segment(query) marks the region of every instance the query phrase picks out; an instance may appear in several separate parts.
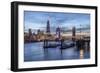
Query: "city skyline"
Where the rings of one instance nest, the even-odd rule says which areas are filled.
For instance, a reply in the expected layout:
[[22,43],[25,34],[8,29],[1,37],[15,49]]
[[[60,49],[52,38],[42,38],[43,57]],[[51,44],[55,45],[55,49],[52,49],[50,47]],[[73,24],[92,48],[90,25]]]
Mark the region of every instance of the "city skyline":
[[[89,14],[75,13],[61,13],[55,12],[57,13],[51,12],[39,12],[25,11],[24,16],[24,24],[25,22],[24,31],[24,49],[25,47],[24,60],[25,62],[32,61],[38,61],[49,60],[53,60],[76,59],[86,59],[90,58],[90,16]],[[28,32],[25,31],[27,28]],[[64,53],[63,51],[64,49]],[[55,52],[55,56],[54,54]]]
[[79,28],[81,24],[82,27],[90,27],[90,14],[76,13],[66,13],[52,12],[40,12],[34,11],[36,12],[30,11],[24,11],[24,21],[25,25],[24,23],[25,30],[27,30],[31,28],[31,29],[38,30],[39,29],[44,30],[46,26],[47,21],[49,20],[50,22],[50,26],[51,30],[58,27],[65,28],[71,29],[69,28],[75,26],[76,28],[76,25],[78,29]]

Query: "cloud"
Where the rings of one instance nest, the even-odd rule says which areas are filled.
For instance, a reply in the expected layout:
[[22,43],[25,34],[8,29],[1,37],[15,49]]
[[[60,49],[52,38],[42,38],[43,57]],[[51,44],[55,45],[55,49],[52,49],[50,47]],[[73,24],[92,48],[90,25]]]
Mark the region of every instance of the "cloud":
[[49,18],[50,22],[50,26],[53,27],[58,27],[58,26],[62,27],[66,27],[67,28],[68,27],[69,28],[73,26],[79,27],[81,23],[82,26],[87,26],[87,23],[89,26],[90,22],[90,14],[78,13],[66,13],[52,12],[45,12],[31,11],[25,11],[24,14],[24,20],[26,29],[30,28],[37,29],[46,27],[47,21]]

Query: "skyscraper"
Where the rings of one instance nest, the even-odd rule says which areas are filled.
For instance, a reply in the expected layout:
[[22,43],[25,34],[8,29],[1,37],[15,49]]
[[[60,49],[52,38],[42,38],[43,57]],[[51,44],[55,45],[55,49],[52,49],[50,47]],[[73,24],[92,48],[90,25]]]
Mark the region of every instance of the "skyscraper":
[[39,28],[37,31],[37,34],[41,34],[39,33],[41,32]]
[[49,33],[50,33],[50,23],[48,19],[47,24],[46,32]]
[[32,29],[29,29],[29,38],[32,34]]

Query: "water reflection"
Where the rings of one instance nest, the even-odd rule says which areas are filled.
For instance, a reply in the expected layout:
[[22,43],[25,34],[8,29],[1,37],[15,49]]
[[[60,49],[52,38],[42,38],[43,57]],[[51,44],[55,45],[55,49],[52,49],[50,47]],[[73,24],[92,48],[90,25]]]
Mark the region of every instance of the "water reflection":
[[84,50],[82,49],[80,49],[80,59],[83,59],[84,57]]
[[62,49],[59,48],[61,47],[51,48],[45,48],[44,50],[43,46],[43,42],[38,42],[40,43],[26,43],[24,46],[24,60],[25,62],[32,61],[36,61],[51,60],[63,60],[78,59],[85,59],[90,58],[90,51],[87,49],[90,47],[86,46],[88,44],[86,44],[84,48],[86,49],[80,49],[75,46],[70,48]]

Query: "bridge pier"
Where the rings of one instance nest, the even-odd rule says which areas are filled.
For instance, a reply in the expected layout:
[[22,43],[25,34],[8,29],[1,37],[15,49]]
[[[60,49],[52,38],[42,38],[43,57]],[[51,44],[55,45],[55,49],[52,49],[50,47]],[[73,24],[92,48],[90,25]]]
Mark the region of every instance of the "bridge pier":
[[48,44],[48,41],[46,40],[44,40],[44,46],[43,44],[44,49]]
[[[53,40],[45,40],[44,41],[44,45],[43,46],[44,48],[48,48],[52,47],[61,46],[61,48],[62,48],[64,40],[54,40],[56,43],[57,44],[50,44],[49,42]],[[57,43],[57,42],[58,42],[59,43]]]
[[61,47],[62,49],[63,45],[64,40],[59,41],[61,42]]

